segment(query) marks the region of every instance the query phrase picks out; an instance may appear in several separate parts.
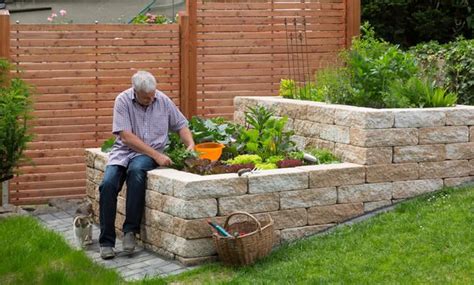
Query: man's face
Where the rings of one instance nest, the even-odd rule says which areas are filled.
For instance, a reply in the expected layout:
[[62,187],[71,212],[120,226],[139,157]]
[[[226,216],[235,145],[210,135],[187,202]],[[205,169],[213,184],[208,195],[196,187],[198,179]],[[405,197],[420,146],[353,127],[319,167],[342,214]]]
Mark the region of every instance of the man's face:
[[155,93],[154,91],[150,92],[139,91],[135,91],[137,102],[138,100],[138,103],[144,106],[148,106],[152,104],[154,99]]

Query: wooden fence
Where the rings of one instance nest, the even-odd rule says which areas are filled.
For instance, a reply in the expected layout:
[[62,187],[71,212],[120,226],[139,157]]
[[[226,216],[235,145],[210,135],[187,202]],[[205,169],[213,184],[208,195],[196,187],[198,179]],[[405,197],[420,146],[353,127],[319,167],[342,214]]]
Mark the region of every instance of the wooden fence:
[[112,110],[114,99],[117,94],[131,86],[130,77],[139,69],[145,69],[155,74],[159,83],[159,88],[165,92],[179,105],[179,28],[177,24],[167,25],[108,25],[104,24],[80,25],[34,25],[12,24],[10,38],[11,61],[18,66],[22,78],[35,87],[36,92],[40,95],[35,96],[33,130],[35,137],[25,154],[32,159],[34,164],[21,167],[22,174],[10,183],[10,198],[16,204],[41,203],[52,197],[82,197],[85,192],[85,179],[84,148],[100,146],[105,139],[111,137]]
[[[346,22],[349,11],[347,4],[351,1],[338,0],[324,1],[294,1],[282,0],[260,1],[220,1],[200,0],[197,6],[197,114],[204,116],[220,116],[231,117],[233,112],[233,97],[238,96],[252,96],[277,95],[281,78],[288,77],[289,60],[299,65],[294,69],[301,78],[304,73],[313,74],[315,70],[335,63],[338,52],[346,46],[349,26]],[[303,19],[306,23],[305,41],[298,48],[297,61],[294,52],[289,56],[288,52],[289,46],[288,34],[298,34],[304,30]],[[285,28],[285,19],[289,23]],[[298,32],[294,33],[294,27]],[[308,62],[309,66],[304,65]]]
[[35,103],[33,130],[36,136],[26,152],[35,165],[21,166],[22,175],[10,181],[10,202],[17,204],[43,203],[54,197],[82,197],[85,192],[85,170],[83,148],[100,146],[105,139],[110,137],[113,101],[117,94],[130,86],[130,77],[136,70],[143,69],[151,71],[158,79],[158,87],[171,97],[187,117],[194,115],[231,117],[233,110],[233,97],[241,95],[277,95],[280,79],[288,76],[288,51],[284,19],[297,19],[300,29],[303,17],[307,24],[307,49],[311,72],[334,63],[338,52],[350,44],[352,37],[358,33],[360,22],[360,0],[198,0],[187,2],[186,11],[180,12],[180,23],[167,25],[110,25],[102,24],[80,25],[35,25],[13,24],[9,28],[0,12],[0,57],[9,57],[19,68],[21,77],[34,86],[38,94]]

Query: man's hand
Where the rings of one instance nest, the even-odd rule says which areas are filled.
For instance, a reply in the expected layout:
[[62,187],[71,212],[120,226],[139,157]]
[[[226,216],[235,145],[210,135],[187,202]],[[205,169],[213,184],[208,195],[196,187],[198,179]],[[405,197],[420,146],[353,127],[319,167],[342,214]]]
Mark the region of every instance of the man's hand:
[[184,127],[178,131],[178,133],[180,137],[182,142],[186,145],[186,149],[189,151],[193,151],[195,146],[195,143],[194,143],[192,134],[189,128],[188,127]]
[[187,146],[186,150],[189,151],[194,151],[195,144],[194,146],[194,144],[190,144],[192,145]]
[[167,155],[159,153],[153,157],[156,162],[157,162],[159,166],[168,166],[174,163],[172,161]]

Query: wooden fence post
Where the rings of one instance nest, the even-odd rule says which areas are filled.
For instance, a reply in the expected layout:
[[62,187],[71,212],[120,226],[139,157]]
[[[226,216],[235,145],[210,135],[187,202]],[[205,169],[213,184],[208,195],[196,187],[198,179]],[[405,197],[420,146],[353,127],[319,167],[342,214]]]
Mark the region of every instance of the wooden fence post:
[[[0,10],[0,59],[10,60],[10,16],[8,10]],[[0,206],[5,206],[10,203],[9,194],[9,180],[1,182],[1,189]],[[8,84],[10,83],[5,83]]]
[[9,11],[7,10],[0,10],[0,58],[6,59],[9,60],[10,58],[10,18]]
[[187,3],[186,12],[180,12],[179,18],[180,30],[180,105],[184,114],[188,119],[197,114],[197,33],[196,27],[197,11],[197,5],[196,0],[188,0]]
[[346,48],[350,48],[352,41],[353,37],[360,35],[361,12],[361,0],[346,0]]

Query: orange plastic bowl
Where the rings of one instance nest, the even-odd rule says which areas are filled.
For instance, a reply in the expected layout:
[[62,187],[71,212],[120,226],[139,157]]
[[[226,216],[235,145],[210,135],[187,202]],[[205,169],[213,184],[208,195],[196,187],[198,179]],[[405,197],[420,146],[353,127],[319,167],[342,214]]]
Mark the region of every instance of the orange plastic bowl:
[[219,159],[222,154],[222,150],[225,146],[224,145],[220,143],[211,142],[208,142],[204,143],[196,144],[195,149],[199,154],[199,158],[204,159],[210,159],[211,161],[215,161]]

